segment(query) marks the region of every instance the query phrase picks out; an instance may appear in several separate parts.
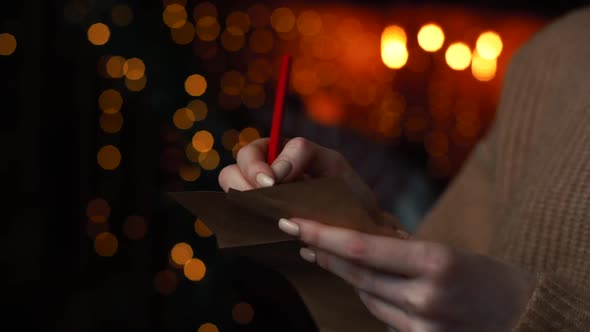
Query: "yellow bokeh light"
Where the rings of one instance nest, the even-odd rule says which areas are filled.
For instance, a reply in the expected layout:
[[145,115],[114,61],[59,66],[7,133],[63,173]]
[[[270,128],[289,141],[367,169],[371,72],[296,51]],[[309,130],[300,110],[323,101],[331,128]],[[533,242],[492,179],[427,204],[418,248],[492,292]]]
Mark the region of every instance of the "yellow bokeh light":
[[94,241],[94,247],[95,251],[99,256],[106,257],[110,257],[114,255],[117,251],[118,247],[118,240],[116,236],[109,232],[104,232],[97,235]]
[[476,45],[477,51],[482,58],[488,60],[492,60],[497,58],[501,54],[503,47],[503,43],[499,35],[492,31],[488,31],[481,34],[477,40]]
[[168,270],[164,270],[157,273],[154,278],[154,287],[160,294],[164,295],[168,295],[172,294],[175,290],[178,282],[178,278],[176,274],[172,271]]
[[473,76],[478,80],[483,82],[492,80],[495,76],[497,68],[497,62],[496,58],[490,59],[486,59],[481,56],[478,51],[473,52],[472,64],[471,62],[472,72]]
[[304,36],[314,36],[318,34],[322,31],[322,20],[320,16],[317,12],[312,10],[308,10],[301,13],[297,20],[297,26],[300,33]]
[[274,42],[274,38],[272,32],[267,29],[261,28],[253,31],[250,37],[249,45],[251,50],[256,53],[267,53],[271,51],[273,47]]
[[123,100],[121,94],[117,91],[112,89],[108,89],[101,93],[98,101],[100,109],[105,113],[109,114],[113,114],[119,112],[122,106]]
[[192,127],[195,121],[195,119],[194,114],[192,110],[188,108],[180,108],[174,113],[173,118],[173,122],[175,126],[179,129],[184,130],[188,129]]
[[8,33],[1,33],[0,36],[0,55],[4,56],[8,56],[14,53],[16,49],[17,45],[17,43],[16,39],[12,34]]
[[184,266],[184,274],[186,278],[192,281],[199,281],[203,279],[206,273],[206,267],[204,263],[200,259],[194,258],[188,261]]
[[388,40],[382,46],[381,51],[381,55],[383,63],[388,67],[392,69],[399,69],[403,67],[407,62],[409,54],[405,44],[398,40]]
[[211,323],[205,323],[200,326],[197,332],[219,332],[219,330],[217,326]]
[[296,23],[296,18],[292,10],[285,7],[275,9],[272,13],[270,19],[272,27],[278,32],[281,33],[286,33],[291,31],[294,27]]
[[381,39],[381,43],[382,47],[387,44],[395,41],[400,42],[405,46],[407,42],[407,36],[404,29],[402,27],[395,25],[387,26],[382,33]]
[[126,77],[125,80],[125,85],[129,91],[138,92],[144,89],[147,83],[147,76],[143,75],[140,79],[136,80],[132,80]]
[[179,176],[185,181],[189,182],[193,182],[197,180],[200,176],[201,174],[201,170],[199,167],[192,165],[183,165],[179,170]]
[[133,21],[134,15],[133,11],[128,5],[124,4],[118,4],[112,8],[111,12],[111,16],[113,24],[117,25],[122,27],[127,26]]
[[241,29],[231,26],[226,28],[221,36],[221,44],[227,51],[234,52],[238,51],[244,47],[245,41],[245,35]]
[[213,148],[208,151],[200,154],[198,158],[200,166],[205,170],[212,170],[216,169],[219,165],[220,161],[220,157],[219,153],[215,150]]
[[272,75],[272,66],[270,62],[266,59],[256,59],[251,61],[248,65],[247,76],[250,81],[261,84],[264,83],[270,79]]
[[216,7],[215,6],[215,5],[210,2],[202,2],[200,3],[194,7],[193,12],[193,17],[195,21],[197,21],[201,18],[209,16],[210,17],[215,18],[218,16],[218,12]]
[[244,302],[240,302],[235,305],[232,310],[232,316],[235,322],[241,325],[246,325],[250,323],[253,319],[254,315],[254,310],[252,306],[248,303]]
[[445,54],[445,58],[447,63],[451,69],[460,71],[466,69],[470,65],[472,57],[472,53],[470,49],[467,45],[463,43],[458,42],[450,45]]
[[193,147],[192,142],[188,144],[187,145],[185,149],[185,154],[188,160],[196,163],[198,162],[199,152]]
[[251,127],[247,127],[240,132],[239,137],[239,143],[245,145],[250,143],[259,138],[260,138],[260,135],[257,129]]
[[249,15],[244,12],[240,11],[236,11],[229,14],[226,20],[226,26],[229,27],[231,26],[237,28],[241,30],[243,34],[245,34],[249,31],[250,27],[250,20]]
[[250,109],[258,109],[265,105],[266,98],[266,94],[263,86],[256,84],[248,84],[242,89],[241,94],[242,101],[245,106]]
[[101,198],[97,198],[90,201],[87,206],[86,213],[89,220],[95,223],[103,223],[107,221],[111,213],[111,209],[109,203],[105,200]]
[[187,21],[182,27],[175,29],[170,30],[172,40],[177,44],[181,45],[185,45],[190,44],[193,40],[195,36],[195,27],[191,23]]
[[195,74],[188,77],[185,82],[185,90],[189,95],[198,97],[204,94],[207,88],[207,82],[205,78],[201,75],[197,74]]
[[212,41],[216,40],[219,35],[221,28],[218,21],[216,17],[210,16],[206,16],[198,19],[195,27],[196,33],[200,40],[205,41]]
[[222,90],[225,94],[230,95],[236,96],[240,94],[245,85],[246,81],[244,77],[240,72],[234,70],[225,73],[222,77],[221,82],[221,86]]
[[87,32],[87,36],[89,41],[93,44],[99,46],[106,44],[109,41],[111,33],[109,27],[103,23],[95,23],[90,26]]
[[106,145],[101,148],[97,154],[97,161],[100,166],[106,170],[113,170],[119,167],[121,160],[121,154],[118,148],[112,145]]
[[[214,142],[214,139],[211,133],[205,130],[203,130],[195,133],[192,139],[192,144],[195,150],[201,153],[205,153],[211,150],[213,146]],[[200,161],[200,156],[199,159]]]
[[266,26],[269,24],[270,14],[270,10],[264,5],[259,3],[255,4],[248,9],[247,12],[251,22],[251,25],[255,28],[261,28]]
[[197,219],[194,224],[194,229],[196,234],[201,237],[205,238],[210,237],[214,234],[213,233],[209,228],[202,220],[198,219]]
[[106,64],[106,70],[108,75],[112,78],[122,78],[124,75],[123,67],[126,61],[124,57],[118,56],[113,56],[108,59],[108,60]]
[[182,27],[187,21],[188,16],[186,12],[185,7],[179,4],[174,3],[167,6],[166,7],[162,15],[164,23],[170,28],[175,29]]
[[419,31],[417,37],[419,45],[426,51],[429,52],[435,52],[439,50],[443,46],[445,38],[443,31],[440,26],[432,23],[424,25]]
[[192,101],[187,104],[187,108],[191,110],[193,113],[194,120],[195,122],[204,120],[207,116],[208,112],[208,108],[206,103],[201,100],[196,99]]
[[137,58],[129,58],[123,66],[123,72],[126,77],[131,80],[138,80],[142,78],[145,74],[145,64],[141,59]]
[[170,256],[173,262],[178,265],[183,265],[193,258],[193,251],[192,247],[188,244],[184,242],[176,243],[171,250]]
[[123,225],[123,232],[128,239],[135,240],[140,240],[144,238],[147,232],[147,226],[146,222],[144,218],[140,216],[130,216],[126,218],[126,219]]
[[222,144],[225,149],[229,151],[231,151],[239,139],[240,132],[234,129],[230,129],[225,132],[222,137]]
[[106,133],[112,134],[116,133],[120,131],[123,125],[124,120],[122,114],[119,112],[113,114],[109,114],[105,113],[101,114],[99,121],[101,129]]

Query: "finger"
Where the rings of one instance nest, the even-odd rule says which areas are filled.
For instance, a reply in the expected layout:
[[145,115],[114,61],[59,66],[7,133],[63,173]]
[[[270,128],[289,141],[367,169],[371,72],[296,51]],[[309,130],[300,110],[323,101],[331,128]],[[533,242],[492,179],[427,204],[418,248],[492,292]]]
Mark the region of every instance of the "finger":
[[361,290],[357,290],[358,295],[363,303],[372,315],[373,315],[382,322],[400,332],[413,331],[411,319],[407,313],[401,309],[374,296]]
[[321,223],[304,219],[294,218],[290,220],[282,219],[279,224],[285,224],[290,222],[294,224],[290,229],[297,229],[297,233],[291,231],[307,244],[362,265],[386,272],[408,276],[417,276],[431,272],[437,265],[444,264],[442,260],[446,252],[442,245],[414,240],[409,241],[387,236],[371,235],[348,229],[326,225]]
[[235,163],[226,167],[220,172],[219,177],[219,183],[223,190],[226,192],[231,188],[242,191],[249,190],[253,189],[253,187],[244,177],[239,168]]
[[276,180],[273,171],[266,161],[268,148],[268,139],[264,138],[265,139],[259,139],[245,146],[238,152],[237,159],[237,163],[246,180],[254,187],[269,187],[275,184]]

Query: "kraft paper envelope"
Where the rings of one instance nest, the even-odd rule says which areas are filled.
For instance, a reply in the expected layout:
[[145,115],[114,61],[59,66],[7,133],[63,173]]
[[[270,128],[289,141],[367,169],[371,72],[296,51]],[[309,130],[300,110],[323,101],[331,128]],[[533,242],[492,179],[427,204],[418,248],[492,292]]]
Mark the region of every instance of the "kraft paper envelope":
[[299,257],[298,249],[303,245],[278,229],[277,223],[280,218],[300,217],[314,220],[327,224],[356,230],[372,234],[393,235],[394,231],[379,225],[379,221],[372,218],[344,181],[336,177],[277,185],[273,187],[244,191],[231,190],[227,193],[219,192],[178,192],[169,194],[179,203],[201,219],[209,226],[216,236],[219,247],[222,251],[234,255],[244,256],[255,260],[282,273],[293,285],[301,295],[320,331],[338,332],[359,331],[386,331],[384,325],[374,318],[361,303],[353,288],[337,277],[315,266],[304,261]]

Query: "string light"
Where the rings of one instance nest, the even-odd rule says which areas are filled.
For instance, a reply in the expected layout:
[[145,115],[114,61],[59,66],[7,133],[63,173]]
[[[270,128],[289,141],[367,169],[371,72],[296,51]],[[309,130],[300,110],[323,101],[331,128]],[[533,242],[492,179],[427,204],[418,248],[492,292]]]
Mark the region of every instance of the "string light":
[[478,38],[476,44],[476,49],[479,54],[483,59],[488,60],[493,60],[497,58],[501,53],[503,48],[503,44],[501,38],[496,32],[488,31],[481,34]]
[[458,42],[450,45],[445,54],[445,58],[447,63],[451,69],[460,71],[465,69],[469,66],[471,62],[472,54],[470,49],[467,45],[463,43]]
[[214,324],[210,323],[205,323],[200,326],[197,332],[219,332],[219,331],[218,327]]
[[192,139],[192,144],[195,150],[201,153],[205,153],[211,150],[213,146],[214,142],[214,139],[211,133],[205,130],[203,130],[195,133]]
[[170,256],[173,262],[181,267],[183,265],[193,258],[193,250],[191,246],[186,243],[182,242],[174,245],[174,246],[171,250]]
[[296,18],[291,9],[285,7],[281,7],[274,10],[271,15],[270,21],[273,28],[279,33],[287,33],[291,31],[295,26],[296,22]]
[[186,278],[192,281],[201,281],[204,277],[206,273],[206,267],[204,263],[200,259],[194,258],[184,264],[184,274]]
[[110,215],[111,211],[110,205],[106,200],[101,198],[97,198],[90,201],[87,206],[86,213],[89,220],[95,223],[105,223],[108,219]]
[[102,23],[94,23],[88,28],[87,35],[89,41],[96,46],[100,46],[105,45],[109,41],[110,37],[110,29],[106,24]]
[[212,237],[213,233],[209,228],[209,227],[204,224],[200,219],[197,219],[194,224],[194,229],[196,234],[201,237],[204,238]]
[[407,37],[403,28],[394,25],[388,27],[383,31],[381,39],[381,57],[384,64],[391,69],[400,69],[407,63],[408,57],[408,51],[406,47]]
[[102,147],[97,154],[97,159],[98,163],[103,169],[108,170],[114,170],[119,167],[121,160],[121,154],[118,148],[112,145],[107,145]]
[[137,58],[129,58],[123,66],[123,72],[126,77],[131,80],[138,80],[142,78],[145,74],[145,64],[141,59]]
[[179,4],[174,3],[167,6],[166,7],[162,15],[163,17],[163,21],[168,27],[173,29],[177,29],[183,26],[187,21],[188,16],[184,6]]
[[8,33],[1,33],[0,36],[0,55],[4,56],[8,56],[13,54],[15,51],[17,46],[17,42],[15,37],[12,34]]
[[197,74],[195,74],[188,77],[185,82],[185,90],[189,95],[197,97],[200,96],[204,94],[207,88],[207,82],[205,78],[201,75]]
[[106,257],[111,257],[117,252],[118,248],[118,241],[117,237],[113,234],[109,232],[104,232],[97,235],[94,241],[94,247],[95,251],[99,256]]
[[220,157],[219,153],[215,150],[214,149],[210,149],[209,151],[199,154],[198,160],[201,167],[206,170],[210,171],[213,170],[219,166],[220,161]]
[[435,52],[439,50],[443,45],[445,37],[442,28],[434,23],[430,23],[425,25],[420,29],[417,37],[419,45],[423,49],[428,52]]
[[117,112],[113,114],[102,113],[100,117],[99,122],[101,128],[105,133],[112,134],[118,133],[121,129],[124,121],[123,117],[120,112]]

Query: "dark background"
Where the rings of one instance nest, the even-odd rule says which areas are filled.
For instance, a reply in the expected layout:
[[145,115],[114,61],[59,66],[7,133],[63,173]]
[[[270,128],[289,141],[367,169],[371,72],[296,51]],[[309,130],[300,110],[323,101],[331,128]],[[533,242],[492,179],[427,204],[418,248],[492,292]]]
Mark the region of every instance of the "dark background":
[[[223,331],[303,330],[308,322],[304,310],[283,280],[262,269],[267,282],[252,276],[262,267],[217,255],[214,238],[198,238],[193,231],[194,217],[165,198],[163,193],[169,190],[217,190],[217,175],[222,166],[233,162],[232,152],[222,151],[220,166],[213,171],[203,171],[197,182],[187,183],[161,166],[178,157],[177,151],[190,137],[176,132],[170,119],[179,104],[191,100],[181,87],[187,72],[207,66],[188,49],[175,47],[161,18],[163,6],[161,1],[125,1],[134,10],[134,21],[129,28],[112,30],[114,37],[106,49],[91,45],[86,38],[86,28],[92,21],[108,21],[108,8],[123,1],[81,1],[88,9],[84,23],[74,24],[65,21],[63,13],[66,1],[3,1],[0,5],[0,33],[7,32],[16,36],[19,45],[13,55],[0,57],[0,103],[2,111],[2,177],[5,190],[2,201],[4,218],[0,232],[3,313],[20,331],[36,328],[60,331],[195,331],[205,322],[213,322]],[[341,151],[376,190],[384,209],[399,215],[409,229],[413,229],[454,175],[435,176],[429,172],[427,155],[422,145],[403,140],[390,145],[349,126],[327,126],[316,123],[299,110],[302,106],[300,98],[293,91],[289,97],[285,135],[304,136]],[[125,123],[120,135],[104,135],[98,125],[99,110],[96,101],[102,89],[123,87],[100,76],[97,71],[98,59],[106,54],[117,54],[127,57],[138,56],[147,63],[148,85],[140,94],[125,94]],[[427,6],[431,12],[453,8],[497,17],[521,15],[546,22],[580,5],[582,1],[559,2],[517,1],[387,1],[332,2],[336,6],[358,6],[377,13],[398,8],[420,8]],[[179,281],[172,295],[164,295],[154,290],[154,277],[159,271],[170,269],[168,256],[173,244],[187,241],[207,266],[206,278],[197,283],[189,282],[177,271]],[[117,253],[112,257],[101,257],[94,252],[92,238],[87,235],[87,202],[97,197],[104,197],[111,204],[110,231],[120,237]],[[207,122],[200,125],[218,136],[230,128],[256,127],[262,136],[268,136],[269,101],[259,112],[223,112],[210,105]],[[104,144],[117,144],[123,155],[123,164],[114,172],[105,172],[96,164],[96,151]],[[122,234],[123,222],[128,215],[142,215],[148,226],[146,236],[137,241],[126,240]],[[234,304],[242,301],[250,303],[255,311],[254,321],[240,326],[231,318]],[[216,2],[221,16],[233,9],[244,9],[253,3]],[[291,2],[267,3],[270,8],[293,5],[312,9],[324,2]],[[266,304],[277,294],[287,294],[276,306]],[[402,85],[412,79],[402,69],[399,74]],[[301,326],[284,326],[286,321],[300,321]],[[215,104],[216,97],[203,97],[209,105]],[[271,83],[266,96],[273,96]]]

